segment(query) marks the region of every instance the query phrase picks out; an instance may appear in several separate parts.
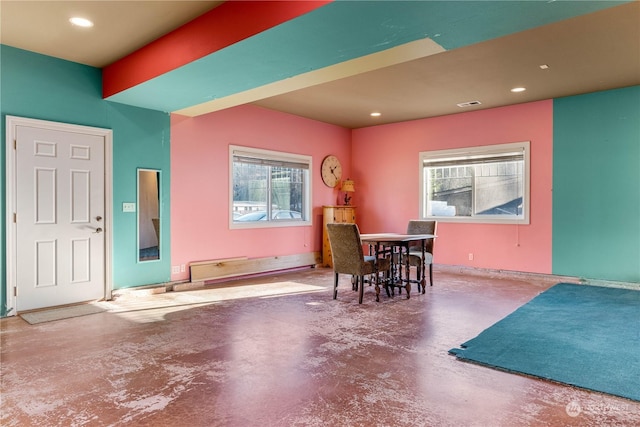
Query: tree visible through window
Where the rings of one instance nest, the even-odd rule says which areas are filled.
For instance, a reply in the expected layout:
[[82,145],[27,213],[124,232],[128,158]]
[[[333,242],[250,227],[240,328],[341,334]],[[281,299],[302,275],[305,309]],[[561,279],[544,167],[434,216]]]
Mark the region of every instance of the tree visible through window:
[[240,147],[231,147],[231,166],[232,198],[231,208],[232,222],[236,224],[262,222],[260,223],[304,222],[308,219],[309,189],[309,173],[311,157]]
[[529,159],[529,142],[429,152],[421,153],[422,173],[421,181],[422,195],[422,216],[426,218],[436,217],[444,220],[448,219],[475,222],[509,222],[528,223]]

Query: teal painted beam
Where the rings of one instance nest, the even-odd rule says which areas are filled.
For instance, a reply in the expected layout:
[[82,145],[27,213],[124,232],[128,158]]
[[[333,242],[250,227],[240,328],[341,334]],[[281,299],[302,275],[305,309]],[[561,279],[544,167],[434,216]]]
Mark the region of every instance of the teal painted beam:
[[618,5],[628,1],[535,1],[337,1],[230,46],[170,72],[107,98],[115,102],[170,112],[222,98],[315,70],[320,69],[428,37],[448,50],[450,50]]

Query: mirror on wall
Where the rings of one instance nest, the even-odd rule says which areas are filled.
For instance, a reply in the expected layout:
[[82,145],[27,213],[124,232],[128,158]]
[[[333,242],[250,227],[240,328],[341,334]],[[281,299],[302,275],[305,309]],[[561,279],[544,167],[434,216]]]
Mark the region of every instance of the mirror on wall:
[[160,171],[152,169],[138,169],[138,175],[137,179],[138,183],[138,237],[139,261],[160,260],[160,245],[161,241],[160,230]]

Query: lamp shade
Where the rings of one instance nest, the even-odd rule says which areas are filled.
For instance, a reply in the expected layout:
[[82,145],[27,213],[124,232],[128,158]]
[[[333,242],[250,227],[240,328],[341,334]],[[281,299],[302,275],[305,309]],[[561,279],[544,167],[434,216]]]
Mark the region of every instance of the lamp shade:
[[345,180],[344,180],[341,187],[342,191],[347,192],[355,192],[354,180],[347,179]]

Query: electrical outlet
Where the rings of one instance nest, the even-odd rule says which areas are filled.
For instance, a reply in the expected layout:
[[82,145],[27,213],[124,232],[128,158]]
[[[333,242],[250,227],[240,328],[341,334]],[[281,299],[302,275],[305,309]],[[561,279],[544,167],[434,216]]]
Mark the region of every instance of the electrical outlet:
[[180,272],[185,272],[185,264],[181,264],[180,267]]
[[172,266],[172,271],[171,269],[172,274],[179,274],[180,272],[180,266]]
[[470,253],[468,254],[468,258],[471,262],[474,258],[474,254],[473,253]]

